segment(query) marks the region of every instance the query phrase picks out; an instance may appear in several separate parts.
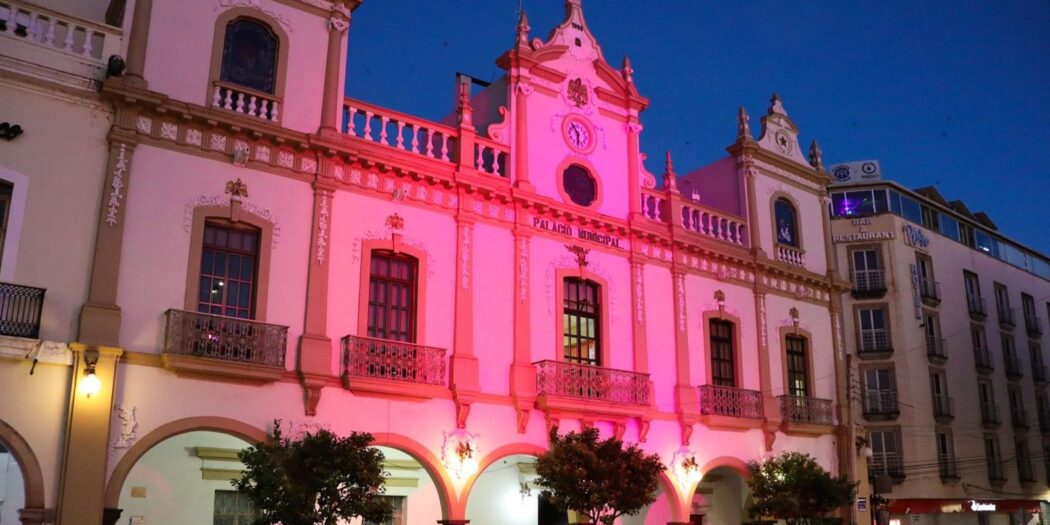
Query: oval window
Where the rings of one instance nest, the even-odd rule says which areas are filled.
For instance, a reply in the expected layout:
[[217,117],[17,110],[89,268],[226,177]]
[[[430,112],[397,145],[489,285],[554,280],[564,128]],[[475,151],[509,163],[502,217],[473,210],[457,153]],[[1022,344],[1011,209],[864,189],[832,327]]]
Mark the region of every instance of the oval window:
[[573,203],[583,206],[588,206],[594,202],[596,198],[596,182],[585,168],[574,164],[567,167],[563,173],[563,188]]

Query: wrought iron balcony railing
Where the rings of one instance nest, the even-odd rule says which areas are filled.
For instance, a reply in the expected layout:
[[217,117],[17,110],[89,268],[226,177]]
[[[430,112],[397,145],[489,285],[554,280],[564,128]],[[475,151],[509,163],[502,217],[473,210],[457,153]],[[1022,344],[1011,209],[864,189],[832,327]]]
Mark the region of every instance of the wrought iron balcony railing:
[[1023,374],[1021,360],[1008,354],[1004,354],[1004,359],[1006,370],[1006,374],[1009,379],[1017,380],[1022,378]]
[[974,347],[974,353],[975,365],[979,372],[986,373],[991,373],[994,369],[994,362],[988,349],[979,347]]
[[430,385],[446,385],[446,353],[444,349],[426,346],[405,342],[348,335],[341,338],[342,356],[342,375],[346,376],[363,377]]
[[1033,467],[1030,455],[1024,454],[1017,454],[1016,458],[1018,470],[1019,481],[1023,483],[1031,483],[1036,481]]
[[859,342],[858,355],[876,354],[888,352],[892,352],[892,339],[890,331],[886,329],[877,329],[873,330],[861,330],[859,337]]
[[242,319],[172,309],[167,311],[167,324],[165,342],[165,353],[167,353],[284,368],[288,327]]
[[987,311],[985,298],[972,295],[968,295],[967,298],[968,310],[971,317],[977,320],[984,320],[987,316]]
[[39,338],[40,322],[45,293],[45,289],[0,282],[0,335],[35,339]]
[[921,298],[925,301],[935,303],[939,303],[941,299],[940,287],[938,282],[929,278],[919,278],[919,287]]
[[1030,427],[1027,418],[1027,412],[1023,409],[1016,409],[1011,411],[1011,421],[1014,429],[1019,430],[1026,430]]
[[1032,363],[1032,371],[1033,381],[1036,383],[1044,384],[1048,382],[1047,370],[1046,366],[1038,363]]
[[705,415],[715,415],[759,419],[763,417],[762,395],[760,391],[713,385],[698,386],[701,413]]
[[1029,312],[1025,316],[1026,328],[1029,335],[1035,337],[1040,336],[1042,333],[1041,320],[1038,314]]
[[988,476],[989,481],[993,483],[1000,483],[1006,480],[1004,469],[1001,458],[997,456],[986,457]]
[[784,420],[789,422],[828,425],[832,425],[832,404],[831,400],[797,396],[783,395],[778,398],[781,404],[781,414]]
[[902,456],[898,453],[876,453],[870,460],[868,467],[869,477],[874,479],[883,474],[887,474],[894,479],[903,479],[905,475]]
[[852,290],[855,293],[868,293],[883,292],[887,291],[885,279],[885,271],[881,269],[875,269],[871,270],[851,270],[850,274],[853,285]]
[[933,409],[934,417],[938,419],[950,419],[954,417],[954,409],[952,397],[945,395],[933,395]]
[[960,478],[955,455],[939,454],[938,459],[940,478],[943,480],[957,480]]
[[993,404],[983,403],[980,406],[981,420],[983,425],[991,427],[998,427],[1001,423],[997,406]]
[[864,393],[863,400],[863,405],[864,415],[869,417],[874,416],[890,416],[899,414],[899,405],[897,392],[888,390],[869,390]]
[[534,363],[537,376],[537,393],[542,395],[570,397],[634,405],[649,405],[650,380],[648,374],[559,361],[546,360]]
[[1014,312],[1014,309],[1003,305],[998,305],[997,308],[998,318],[1000,325],[1004,328],[1010,329],[1014,328],[1016,324]]
[[946,348],[945,339],[940,337],[925,337],[928,358],[932,361],[942,362],[948,358]]

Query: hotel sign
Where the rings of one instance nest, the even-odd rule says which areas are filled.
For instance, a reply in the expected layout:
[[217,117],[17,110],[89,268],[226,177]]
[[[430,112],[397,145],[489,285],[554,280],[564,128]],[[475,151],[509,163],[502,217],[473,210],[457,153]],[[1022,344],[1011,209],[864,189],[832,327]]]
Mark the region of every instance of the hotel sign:
[[559,222],[540,217],[532,217],[532,227],[541,230],[547,231],[585,241],[623,250],[628,249],[628,241],[618,236],[601,233],[592,230],[581,228],[569,223]]
[[895,239],[895,232],[891,230],[868,231],[866,228],[872,225],[872,218],[856,218],[850,220],[851,225],[858,227],[858,231],[854,233],[835,235],[832,236],[832,241],[836,243],[842,243],[883,240]]
[[906,244],[914,247],[923,248],[928,248],[930,241],[922,229],[909,224],[902,225],[902,229]]

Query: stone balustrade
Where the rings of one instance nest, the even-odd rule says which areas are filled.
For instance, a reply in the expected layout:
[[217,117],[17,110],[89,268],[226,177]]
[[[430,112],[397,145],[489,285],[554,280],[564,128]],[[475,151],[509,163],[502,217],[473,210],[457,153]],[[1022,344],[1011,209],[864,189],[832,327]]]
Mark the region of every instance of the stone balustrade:
[[273,122],[277,122],[279,118],[280,100],[272,95],[256,91],[231,83],[216,81],[213,87],[213,94],[211,104],[214,107]]
[[[453,128],[366,103],[362,101],[346,98],[343,106],[342,133],[346,135],[440,161],[451,162],[453,158],[454,144],[458,137],[457,131]],[[507,163],[504,157],[501,167]]]
[[110,56],[120,53],[121,41],[121,29],[103,24],[84,20],[39,6],[17,0],[0,0],[0,35],[15,38],[81,58],[104,67]]

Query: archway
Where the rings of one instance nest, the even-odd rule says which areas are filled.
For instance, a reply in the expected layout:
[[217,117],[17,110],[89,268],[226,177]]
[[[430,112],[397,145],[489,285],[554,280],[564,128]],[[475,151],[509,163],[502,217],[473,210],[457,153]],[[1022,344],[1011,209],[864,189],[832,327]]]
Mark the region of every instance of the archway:
[[38,460],[26,441],[15,429],[4,422],[0,420],[0,523],[20,523],[19,510],[36,511],[43,520],[44,504],[44,488],[42,472]]
[[[410,438],[398,434],[384,433],[373,434],[375,446],[384,453],[386,460],[385,470],[389,475],[386,486],[386,495],[392,499],[396,511],[400,507],[400,521],[396,513],[392,525],[399,525],[436,523],[440,520],[457,518],[454,508],[454,490],[437,457],[423,445]],[[359,519],[350,525],[358,525]]]
[[703,524],[708,525],[730,525],[742,523],[747,521],[747,513],[746,508],[750,493],[746,478],[746,471],[741,473],[740,466],[733,464],[723,464],[704,471],[703,478],[697,487],[692,499],[691,515],[703,515]]
[[537,525],[541,523],[541,516],[555,511],[547,506],[540,496],[540,488],[534,483],[537,477],[535,468],[536,456],[531,454],[511,454],[490,459],[476,477],[466,500],[466,518],[473,523],[500,523],[506,525]]

